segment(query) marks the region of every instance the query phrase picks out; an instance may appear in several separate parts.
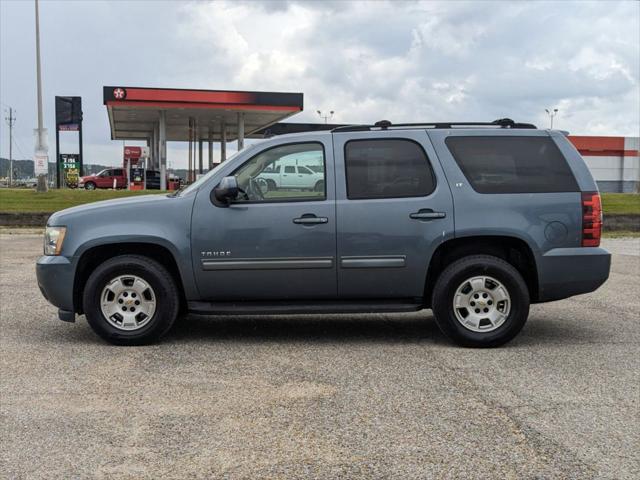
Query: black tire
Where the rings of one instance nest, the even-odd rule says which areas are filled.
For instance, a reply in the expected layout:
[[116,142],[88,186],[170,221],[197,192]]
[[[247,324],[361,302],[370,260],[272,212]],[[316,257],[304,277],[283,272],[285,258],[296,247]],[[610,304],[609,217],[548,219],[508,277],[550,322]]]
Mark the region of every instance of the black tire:
[[275,182],[276,181],[270,180],[272,179],[268,179],[266,180],[268,191],[269,192],[271,192],[277,190],[277,186]]
[[319,180],[315,185],[313,191],[318,192],[324,192],[324,180]]
[[[139,255],[122,255],[110,259],[98,266],[87,280],[83,294],[83,308],[89,324],[96,334],[108,342],[117,345],[140,345],[152,343],[160,339],[173,325],[178,315],[180,305],[179,294],[173,278],[161,264],[150,258]],[[139,277],[149,284],[155,293],[156,301],[156,307],[155,312],[147,323],[139,329],[131,331],[121,330],[110,324],[103,314],[100,307],[100,297],[105,286],[115,277],[126,274],[135,275]]]
[[96,188],[96,184],[93,182],[86,182],[84,188],[87,190],[95,190]]
[[[447,266],[437,279],[432,296],[432,309],[438,326],[445,335],[460,346],[482,348],[495,347],[505,344],[516,336],[524,326],[528,317],[530,300],[528,288],[520,273],[509,263],[499,258],[488,255],[474,255],[461,258]],[[456,317],[453,305],[454,296],[458,288],[465,280],[478,275],[486,275],[494,278],[503,284],[509,293],[511,305],[510,311],[506,319],[497,329],[485,332],[478,332],[468,329],[460,323]]]

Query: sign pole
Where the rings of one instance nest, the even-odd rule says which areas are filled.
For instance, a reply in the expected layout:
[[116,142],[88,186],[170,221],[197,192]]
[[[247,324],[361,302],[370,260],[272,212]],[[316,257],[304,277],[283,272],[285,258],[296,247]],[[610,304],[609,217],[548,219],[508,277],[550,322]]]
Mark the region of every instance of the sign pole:
[[55,161],[56,169],[56,188],[59,189],[61,188],[61,176],[62,164],[60,156],[59,145],[59,127],[56,121],[56,163]]
[[83,170],[84,166],[83,159],[83,145],[82,124],[82,119],[79,123],[78,129],[79,135],[79,176],[82,177],[83,175]]

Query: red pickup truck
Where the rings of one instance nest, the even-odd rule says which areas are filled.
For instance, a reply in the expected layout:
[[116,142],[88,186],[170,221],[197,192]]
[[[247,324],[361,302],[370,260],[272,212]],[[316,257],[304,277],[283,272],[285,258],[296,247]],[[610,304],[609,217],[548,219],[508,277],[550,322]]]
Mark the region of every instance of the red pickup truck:
[[122,168],[114,168],[112,169],[105,169],[94,175],[92,175],[81,177],[78,184],[79,188],[84,188],[88,190],[93,190],[97,188],[114,188],[114,179],[115,181],[115,188],[126,188],[127,184],[127,180],[125,174],[125,170]]

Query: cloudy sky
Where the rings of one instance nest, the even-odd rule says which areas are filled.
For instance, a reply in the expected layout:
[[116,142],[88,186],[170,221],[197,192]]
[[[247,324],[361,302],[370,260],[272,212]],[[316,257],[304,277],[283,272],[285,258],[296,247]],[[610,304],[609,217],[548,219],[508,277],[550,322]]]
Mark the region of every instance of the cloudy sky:
[[[282,1],[260,2],[40,1],[45,118],[49,133],[50,157],[54,156],[54,95],[78,95],[83,97],[86,163],[120,163],[122,143],[111,141],[106,111],[102,103],[102,85],[114,85],[214,89],[295,91],[304,93],[305,112],[293,118],[297,121],[319,121],[315,110],[336,110],[334,122],[372,122],[383,118],[396,122],[437,121],[485,121],[506,116],[548,127],[547,106],[560,109],[554,125],[575,134],[638,135],[640,120],[640,2],[482,2],[442,1],[412,2]],[[4,119],[8,105],[17,109],[15,158],[30,157],[33,151],[33,129],[36,124],[34,9],[32,1],[0,0],[0,97]],[[186,151],[178,144],[169,144],[169,162],[175,167],[186,165]],[[0,155],[8,158],[8,130],[2,121]],[[73,134],[66,133],[63,150],[73,152]]]

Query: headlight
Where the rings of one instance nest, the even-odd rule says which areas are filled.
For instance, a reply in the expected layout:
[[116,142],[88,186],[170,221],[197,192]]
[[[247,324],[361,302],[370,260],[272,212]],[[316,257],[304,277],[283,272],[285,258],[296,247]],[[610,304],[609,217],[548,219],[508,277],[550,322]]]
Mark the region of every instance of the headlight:
[[60,255],[62,248],[63,243],[66,232],[66,227],[52,227],[48,226],[45,231],[44,240],[44,255]]

